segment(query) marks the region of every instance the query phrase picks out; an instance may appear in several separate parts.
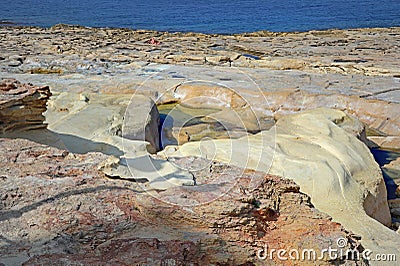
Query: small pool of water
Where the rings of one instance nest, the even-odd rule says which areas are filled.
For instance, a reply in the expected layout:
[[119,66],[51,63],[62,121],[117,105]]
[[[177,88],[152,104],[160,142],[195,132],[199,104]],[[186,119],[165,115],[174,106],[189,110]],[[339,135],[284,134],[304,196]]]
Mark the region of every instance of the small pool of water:
[[[207,124],[201,119],[204,117],[213,113],[220,111],[220,109],[202,108],[190,108],[180,104],[176,103],[169,104],[164,104],[157,106],[159,111],[160,117],[160,130],[159,128],[161,144],[162,148],[168,145],[174,145],[181,144],[182,140],[180,142],[178,137],[176,131],[181,129],[181,128],[194,126],[196,125]],[[212,138],[212,130],[204,135]]]
[[390,201],[390,199],[394,199],[396,198],[396,194],[395,192],[397,188],[397,185],[395,181],[396,179],[400,179],[400,171],[390,169],[382,168],[385,165],[390,163],[390,162],[395,160],[400,157],[400,150],[396,149],[391,150],[389,149],[374,148],[370,150],[376,161],[382,169],[382,171],[386,186],[387,190],[387,196]]
[[[199,141],[205,138],[218,139],[239,138],[249,134],[253,134],[257,133],[261,130],[266,130],[272,127],[275,122],[272,117],[271,119],[264,118],[259,121],[260,125],[257,125],[257,131],[252,123],[246,120],[252,126],[250,129],[249,124],[241,123],[236,123],[237,121],[226,115],[219,116],[220,112],[224,113],[227,109],[213,108],[194,108],[176,103],[172,103],[170,104],[166,104],[158,105],[158,109],[160,114],[160,133],[161,147],[164,148],[169,145],[181,145],[189,141]],[[237,119],[248,119],[247,117],[239,118]],[[233,121],[224,121],[230,119]]]

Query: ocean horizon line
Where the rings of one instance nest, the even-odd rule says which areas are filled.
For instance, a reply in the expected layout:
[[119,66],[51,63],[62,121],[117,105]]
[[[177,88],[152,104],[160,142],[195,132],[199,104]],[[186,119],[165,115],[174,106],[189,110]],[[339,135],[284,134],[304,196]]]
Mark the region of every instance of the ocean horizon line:
[[135,31],[143,31],[163,33],[177,33],[188,34],[192,33],[194,34],[217,35],[223,35],[227,36],[232,35],[260,34],[265,33],[266,35],[273,34],[288,34],[295,33],[318,32],[330,31],[339,30],[337,31],[356,30],[391,29],[400,28],[400,25],[391,26],[387,27],[386,26],[366,27],[346,27],[318,28],[306,30],[282,31],[265,30],[249,31],[240,32],[222,33],[214,33],[197,31],[181,30],[163,30],[140,28],[123,27],[113,26],[90,26],[78,24],[61,23],[57,23],[50,26],[33,25],[29,25],[21,23],[15,21],[3,20],[0,19],[0,28],[4,28],[9,27],[14,28],[30,28],[49,29],[57,27],[61,27],[95,29],[117,29]]

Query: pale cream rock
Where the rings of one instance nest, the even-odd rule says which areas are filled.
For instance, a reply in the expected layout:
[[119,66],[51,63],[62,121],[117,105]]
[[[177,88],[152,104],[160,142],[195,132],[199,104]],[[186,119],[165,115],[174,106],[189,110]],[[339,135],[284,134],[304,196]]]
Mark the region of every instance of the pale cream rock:
[[[139,95],[132,97],[129,95],[108,95],[104,94],[100,95],[92,93],[82,94],[66,93],[62,93],[50,100],[46,114],[46,120],[49,124],[48,128],[52,131],[66,136],[66,145],[71,147],[75,152],[80,152],[81,143],[72,141],[68,141],[68,136],[73,136],[89,140],[95,142],[112,144],[115,142],[120,142],[120,137],[123,136],[127,139],[147,141],[149,143],[148,150],[153,153],[159,149],[159,142],[158,129],[159,117],[157,109],[151,99],[145,96]],[[116,146],[121,149],[121,144]]]
[[332,216],[334,220],[341,223],[344,227],[361,236],[364,247],[371,249],[374,253],[381,252],[400,254],[399,246],[400,240],[396,234],[384,225],[391,225],[391,219],[388,204],[386,198],[386,190],[380,169],[366,145],[354,136],[354,132],[349,133],[350,125],[355,121],[340,110],[316,109],[298,114],[285,116],[278,121],[275,127],[268,131],[264,131],[252,136],[248,136],[235,140],[206,140],[199,142],[190,142],[183,145],[177,150],[163,155],[167,157],[176,157],[192,155],[216,160],[246,168],[262,171],[292,179],[300,186],[302,191],[311,197],[313,205],[318,209]]
[[133,140],[143,140],[148,141],[151,145],[153,149],[151,152],[152,154],[160,149],[159,137],[159,133],[158,129],[160,122],[159,114],[156,106],[154,102],[150,98],[137,94],[132,96],[124,114],[124,120],[122,130],[122,137]]
[[257,60],[253,62],[256,67],[261,67],[268,68],[276,70],[301,70],[305,68],[307,63],[302,60],[290,58],[286,59],[277,59],[267,58],[269,59]]
[[192,186],[194,185],[194,180],[192,175],[188,172],[175,166],[175,165],[167,161],[154,158],[147,152],[146,142],[141,141],[125,140],[124,138],[123,143],[124,150],[126,151],[125,155],[120,158],[116,157],[111,157],[99,166],[99,170],[103,171],[108,177],[115,178],[120,178],[130,180],[134,180],[141,183],[148,181],[148,184],[151,188],[163,190],[172,187],[185,185]]
[[[74,152],[83,153],[91,151],[99,151],[115,156],[99,167],[108,176],[139,181],[148,180],[151,187],[159,189],[164,189],[179,185],[195,185],[191,174],[178,168],[171,163],[153,158],[149,153],[153,153],[159,149],[159,136],[158,132],[159,116],[157,108],[149,97],[141,95],[107,95],[62,93],[51,101],[46,116],[51,134],[57,134],[54,141],[58,140],[57,146]],[[41,133],[37,137],[45,135]]]

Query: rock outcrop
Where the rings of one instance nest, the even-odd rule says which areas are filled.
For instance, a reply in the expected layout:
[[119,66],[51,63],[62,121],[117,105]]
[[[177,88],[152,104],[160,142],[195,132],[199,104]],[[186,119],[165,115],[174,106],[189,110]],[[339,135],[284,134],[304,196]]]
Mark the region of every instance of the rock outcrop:
[[44,123],[45,117],[41,114],[46,111],[46,104],[51,94],[48,86],[34,86],[30,84],[22,84],[14,79],[4,79],[0,81],[0,135],[8,132],[29,130],[47,127]]
[[[227,67],[251,67],[278,70],[303,70],[321,73],[327,73],[399,76],[399,56],[396,48],[398,44],[399,27],[388,28],[312,31],[308,32],[276,33],[266,31],[233,35],[209,35],[198,33],[175,33],[125,29],[91,28],[63,25],[57,25],[48,29],[33,27],[1,27],[2,41],[0,48],[4,60],[0,60],[0,70],[11,72],[41,74],[80,73],[86,71],[97,74],[125,70],[120,68],[121,64],[130,68],[140,65],[137,61],[168,64],[220,66]],[[152,46],[145,42],[153,37],[162,42],[162,45]]]
[[[212,108],[221,109],[220,113],[214,112],[212,116],[225,122],[229,126],[231,123],[237,127],[243,127],[248,130],[259,131],[263,129],[262,123],[265,118],[272,117],[277,119],[288,114],[293,114],[302,111],[325,107],[342,110],[348,114],[356,116],[359,120],[375,131],[380,135],[399,136],[400,128],[400,116],[397,114],[400,107],[399,102],[366,99],[365,94],[361,95],[351,95],[327,93],[323,94],[290,89],[286,91],[269,91],[265,88],[235,89],[209,84],[193,84],[189,83],[178,86],[173,92],[168,91],[166,94],[170,93],[170,97],[164,97],[170,102],[171,98],[188,107],[197,108]],[[400,94],[398,94],[396,100],[400,100]]]
[[[120,264],[137,263],[177,265],[195,264],[262,265],[267,261],[257,261],[256,252],[265,242],[272,248],[327,248],[346,234],[337,222],[361,237],[362,244],[376,253],[393,253],[400,257],[398,236],[380,223],[390,225],[390,217],[382,175],[366,146],[357,140],[356,136],[364,141],[371,135],[369,146],[398,147],[400,127],[399,106],[399,28],[312,31],[300,33],[278,33],[262,32],[234,35],[211,35],[191,33],[175,33],[58,25],[48,29],[33,27],[0,27],[0,78],[13,77],[25,83],[50,85],[54,96],[48,102],[45,127],[43,113],[50,93],[47,87],[36,87],[11,80],[0,86],[0,133],[15,140],[0,138],[0,264],[12,265],[53,264],[62,260],[67,264]],[[158,116],[156,104],[179,104],[178,112],[161,115],[165,123],[158,133]],[[393,230],[400,226],[399,199],[390,200]],[[382,168],[390,176],[398,176],[398,160],[394,160]],[[324,106],[342,111],[317,110],[292,116],[287,115]],[[167,144],[180,144],[195,140],[180,147],[168,146],[164,153],[152,154]],[[147,43],[152,36],[163,43],[155,47]],[[357,116],[361,123],[340,112]],[[261,172],[246,171],[240,167],[252,168]],[[275,259],[266,264],[286,263]],[[292,182],[276,176],[291,178],[301,187]],[[186,155],[197,155],[208,159],[193,158]],[[217,138],[212,142],[203,137]],[[276,120],[278,124],[267,132]]]
[[[46,115],[49,130],[58,133],[65,146],[64,148],[74,152],[83,153],[90,151],[102,151],[112,155],[120,156],[123,152],[122,138],[124,137],[126,141],[133,140],[144,142],[148,142],[147,149],[149,152],[153,153],[159,150],[159,135],[158,131],[159,115],[156,107],[151,98],[141,95],[132,96],[124,94],[108,94],[80,93],[81,94],[64,92],[54,96],[49,102],[49,106]],[[85,139],[89,142],[94,143],[98,143],[98,145],[84,145],[77,138]],[[114,146],[114,152],[106,146]]]
[[[331,221],[329,217],[313,208],[309,201],[309,197],[301,193],[295,183],[278,177],[217,163],[210,163],[210,167],[196,173],[196,178],[204,182],[203,186],[189,187],[178,187],[161,192],[143,190],[139,183],[106,179],[96,166],[108,156],[98,153],[76,154],[21,139],[0,139],[0,193],[1,197],[0,214],[0,263],[8,265],[45,265],[59,263],[66,265],[88,264],[105,265],[125,265],[129,264],[164,265],[256,265],[293,263],[267,257],[263,260],[257,259],[257,252],[268,244],[268,248],[297,249],[315,249],[318,253],[324,248],[336,248],[336,240],[343,237],[349,240],[346,248],[354,248],[357,243],[339,224]],[[216,192],[227,191],[208,204],[195,204],[206,201],[212,191]],[[184,158],[176,163],[180,165],[202,163],[193,158]],[[331,264],[326,257],[318,261],[319,265]],[[299,260],[295,263],[306,264],[310,262]],[[178,203],[173,205],[166,203],[172,201]]]
[[122,130],[122,137],[127,139],[136,140],[141,140],[148,141],[153,149],[150,152],[154,153],[160,149],[159,132],[158,127],[159,129],[160,119],[158,110],[154,102],[149,98],[142,95],[134,95],[130,100],[123,117],[124,120]]
[[[355,137],[362,127],[358,122],[339,110],[317,109],[293,115],[283,116],[271,130],[234,140],[207,140],[200,142],[190,142],[183,145],[175,152],[164,155],[170,157],[191,155],[215,159],[229,164],[261,171],[291,179],[300,185],[301,191],[310,196],[313,204],[320,210],[328,214],[354,232],[362,236],[362,243],[375,252],[393,252],[399,255],[398,244],[400,240],[394,232],[384,226],[392,224],[387,201],[385,184],[379,166],[374,160],[366,145]],[[370,232],[375,232],[372,239]]]

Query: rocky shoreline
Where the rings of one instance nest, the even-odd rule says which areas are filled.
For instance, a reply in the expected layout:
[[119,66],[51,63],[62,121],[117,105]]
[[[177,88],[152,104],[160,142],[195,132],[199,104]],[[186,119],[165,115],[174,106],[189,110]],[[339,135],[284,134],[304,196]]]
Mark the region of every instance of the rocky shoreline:
[[[0,76],[1,80],[0,124],[2,131],[0,165],[1,186],[0,232],[0,263],[7,265],[48,265],[55,261],[64,261],[65,265],[112,263],[118,265],[137,263],[148,265],[202,265],[272,265],[293,262],[275,259],[264,261],[257,258],[257,251],[265,242],[272,248],[313,248],[318,251],[340,238],[346,239],[346,248],[370,249],[375,253],[388,253],[400,256],[400,236],[395,233],[400,224],[399,193],[392,190],[388,201],[384,182],[396,190],[399,183],[400,111],[400,28],[334,30],[286,33],[259,32],[234,35],[210,35],[194,33],[178,33],[57,25],[47,29],[34,27],[0,27]],[[356,263],[342,256],[334,260],[324,259],[317,264]],[[374,153],[377,164],[368,148],[384,151]],[[294,261],[308,265],[314,262]],[[373,265],[385,262],[368,261]]]
[[[140,61],[162,64],[209,65],[265,68],[279,70],[305,70],[318,73],[360,74],[371,76],[399,76],[399,56],[397,52],[399,28],[382,28],[316,31],[287,33],[258,32],[233,35],[210,35],[195,33],[174,33],[124,29],[100,28],[91,28],[59,24],[49,28],[27,27],[2,27],[0,33],[2,40],[1,46],[3,60],[1,69],[18,73],[67,73],[83,71],[95,73],[117,72],[123,66],[133,67]],[[155,46],[147,43],[152,37],[161,43]]]

